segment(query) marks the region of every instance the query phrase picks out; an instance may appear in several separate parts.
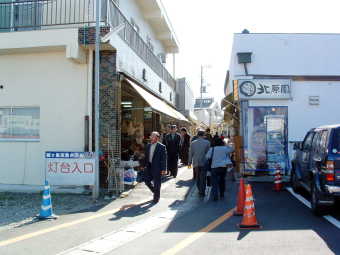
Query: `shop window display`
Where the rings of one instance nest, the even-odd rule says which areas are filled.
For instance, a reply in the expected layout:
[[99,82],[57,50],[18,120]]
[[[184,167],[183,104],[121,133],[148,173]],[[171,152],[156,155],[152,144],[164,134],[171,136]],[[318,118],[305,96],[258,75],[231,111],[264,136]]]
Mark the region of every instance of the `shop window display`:
[[288,155],[287,146],[287,116],[288,112],[287,107],[249,107],[245,119],[245,149],[245,173],[253,175],[274,174],[274,172],[279,165],[282,170],[282,174],[287,168]]

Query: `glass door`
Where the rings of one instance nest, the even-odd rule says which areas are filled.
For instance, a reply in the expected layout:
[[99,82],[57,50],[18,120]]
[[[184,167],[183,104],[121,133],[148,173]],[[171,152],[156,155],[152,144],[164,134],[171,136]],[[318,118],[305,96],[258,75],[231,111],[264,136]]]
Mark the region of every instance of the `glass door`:
[[245,174],[252,175],[272,175],[278,164],[281,168],[283,173],[287,171],[288,152],[287,141],[288,137],[287,126],[288,108],[279,106],[268,107],[264,107],[249,107],[244,120],[244,142],[245,162],[244,166]]

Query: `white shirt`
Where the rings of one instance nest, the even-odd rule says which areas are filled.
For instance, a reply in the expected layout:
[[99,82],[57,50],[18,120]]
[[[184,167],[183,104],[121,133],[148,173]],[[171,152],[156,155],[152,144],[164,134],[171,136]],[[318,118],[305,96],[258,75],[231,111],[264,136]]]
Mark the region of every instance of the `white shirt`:
[[153,143],[155,144],[151,144],[150,148],[149,161],[151,164],[152,162],[153,156],[157,143]]

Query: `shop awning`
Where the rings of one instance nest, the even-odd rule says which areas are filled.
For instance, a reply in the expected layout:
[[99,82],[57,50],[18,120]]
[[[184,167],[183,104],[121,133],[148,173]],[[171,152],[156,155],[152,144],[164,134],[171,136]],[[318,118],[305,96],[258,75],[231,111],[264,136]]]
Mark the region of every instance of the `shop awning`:
[[150,106],[150,107],[156,111],[163,113],[169,116],[178,120],[190,122],[185,118],[185,116],[176,110],[171,107],[167,104],[138,85],[130,80],[126,80],[137,92]]

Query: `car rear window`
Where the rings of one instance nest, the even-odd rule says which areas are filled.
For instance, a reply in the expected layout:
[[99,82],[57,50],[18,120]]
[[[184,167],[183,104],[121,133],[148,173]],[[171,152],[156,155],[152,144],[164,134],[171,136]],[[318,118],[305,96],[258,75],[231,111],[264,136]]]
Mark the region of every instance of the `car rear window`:
[[340,154],[340,128],[337,128],[333,130],[332,143],[331,142],[332,146],[331,152],[336,154]]

